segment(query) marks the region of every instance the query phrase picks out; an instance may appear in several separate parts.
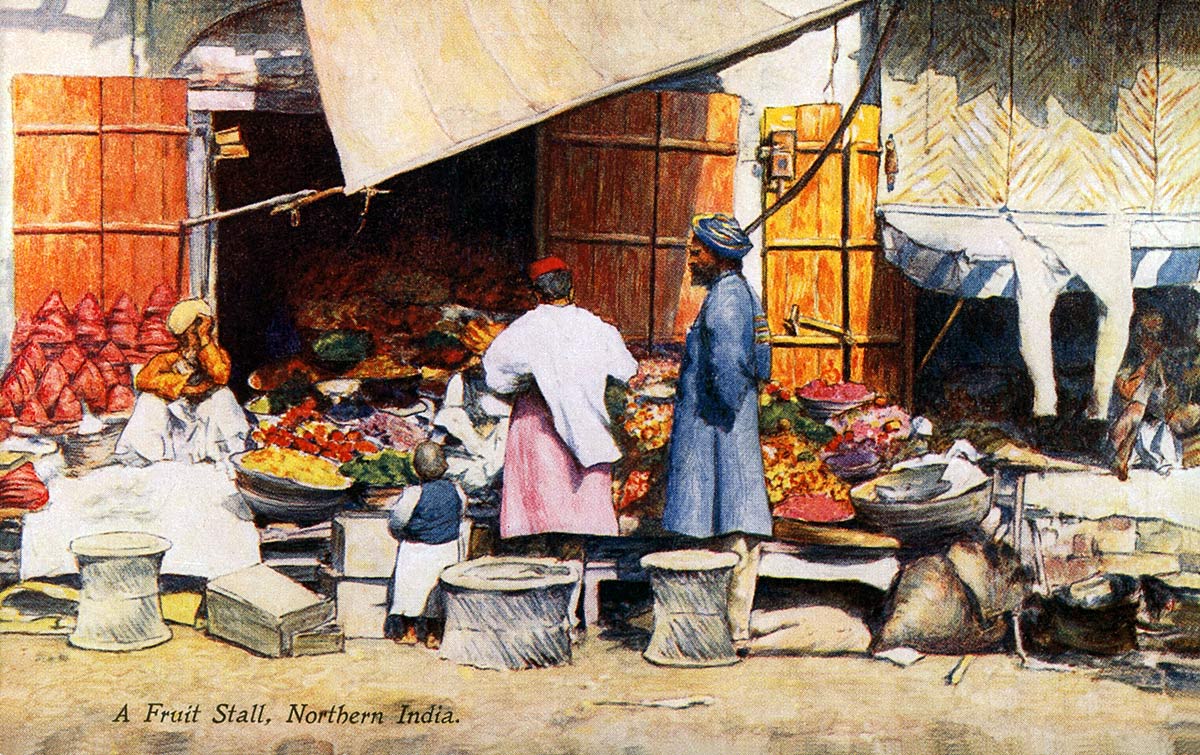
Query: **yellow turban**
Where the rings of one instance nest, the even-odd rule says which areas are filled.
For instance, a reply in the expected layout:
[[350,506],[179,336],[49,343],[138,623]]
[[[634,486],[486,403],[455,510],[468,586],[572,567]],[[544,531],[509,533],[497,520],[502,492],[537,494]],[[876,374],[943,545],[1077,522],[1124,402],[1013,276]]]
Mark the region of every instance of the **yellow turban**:
[[212,311],[208,304],[201,299],[188,299],[179,302],[171,310],[167,318],[166,324],[169,331],[176,335],[180,335],[186,331],[199,316],[212,317]]

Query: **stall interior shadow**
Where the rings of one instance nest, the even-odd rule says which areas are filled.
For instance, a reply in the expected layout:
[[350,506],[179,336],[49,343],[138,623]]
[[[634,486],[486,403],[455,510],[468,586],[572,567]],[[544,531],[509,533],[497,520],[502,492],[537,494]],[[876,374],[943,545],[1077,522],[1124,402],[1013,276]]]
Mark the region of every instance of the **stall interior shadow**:
[[[1094,463],[1106,464],[1108,421],[1087,419],[1087,407],[1092,386],[1099,312],[1097,300],[1090,292],[1071,292],[1060,296],[1052,314],[1052,332],[1059,412],[1056,417],[1035,418],[1032,413],[1032,384],[1020,354],[1017,303],[1008,299],[969,299],[915,382],[915,411],[933,418],[937,437],[967,437],[981,450],[1006,438],[1046,451]],[[1179,382],[1171,400],[1190,405],[1200,398],[1200,373],[1190,368],[1200,356],[1197,326],[1200,321],[1200,293],[1180,286],[1137,290],[1126,364],[1134,357],[1136,324],[1149,311],[1163,314],[1163,344],[1179,371]],[[917,304],[916,354],[918,359],[928,351],[938,330],[943,326],[955,304],[953,297],[922,291]]]
[[[528,305],[523,270],[534,255],[535,144],[533,130],[526,130],[383,182],[364,215],[367,194],[339,195],[303,207],[298,214],[257,212],[222,222],[217,233],[217,300],[222,342],[234,362],[231,384],[245,399],[247,375],[261,366],[303,350],[314,332],[332,329],[364,330],[373,334],[375,352],[404,361],[408,350],[424,346],[450,303],[491,312],[520,312]],[[257,112],[214,113],[215,129],[239,125],[251,157],[216,163],[213,174],[218,209],[229,209],[290,192],[341,186],[342,178],[333,140],[322,115],[291,115]]]

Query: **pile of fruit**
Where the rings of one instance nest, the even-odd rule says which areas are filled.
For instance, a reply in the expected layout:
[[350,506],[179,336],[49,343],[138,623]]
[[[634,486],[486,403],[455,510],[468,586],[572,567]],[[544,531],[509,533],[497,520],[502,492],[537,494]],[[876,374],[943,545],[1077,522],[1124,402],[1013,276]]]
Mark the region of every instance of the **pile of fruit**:
[[[121,297],[110,313],[107,327],[98,302],[92,294],[85,295],[72,313],[58,292],[53,292],[33,317],[22,317],[13,335],[12,347],[14,358],[0,380],[0,417],[41,432],[60,432],[81,420],[84,408],[94,414],[130,412],[134,401],[129,363],[143,360],[157,338],[151,328],[146,341],[140,343],[136,329],[132,334],[127,327],[132,302],[126,294]],[[170,305],[162,303],[175,298],[168,290],[162,289],[147,309],[148,319],[137,318],[140,324],[161,320],[163,329]],[[131,349],[122,348],[122,343],[133,343]]]
[[773,512],[776,517],[807,522],[823,523],[844,522],[854,517],[854,509],[848,500],[838,500],[827,494],[791,494],[774,508]]
[[241,465],[246,469],[289,480],[313,487],[335,489],[344,488],[349,480],[338,471],[338,466],[325,459],[296,450],[273,446],[248,452],[241,457]]
[[763,438],[761,442],[769,502],[774,506],[794,495],[826,495],[836,501],[849,501],[849,486],[829,471],[819,457],[821,447],[809,439],[785,432]]
[[613,383],[606,395],[606,401],[623,456],[613,468],[613,499],[616,512],[633,517],[653,519],[661,517],[665,500],[667,449],[672,427],[674,409],[673,398],[680,371],[680,357],[662,348],[650,352],[633,347],[638,361],[638,370],[627,386],[616,387]]
[[616,508],[617,513],[624,513],[630,510],[649,493],[651,485],[651,471],[643,469],[635,469],[629,473],[624,482],[614,478],[614,497],[617,501]]
[[899,406],[887,405],[859,408],[830,419],[829,424],[837,434],[826,446],[825,455],[843,454],[858,450],[870,450],[882,459],[892,458],[897,450],[912,434],[911,416]]
[[795,392],[786,386],[772,382],[767,384],[760,394],[759,430],[761,435],[770,436],[782,432],[789,432],[806,438],[822,445],[830,440],[835,433],[825,425],[808,417]]
[[874,395],[868,387],[861,384],[849,382],[836,382],[832,383],[822,379],[818,379],[809,382],[800,388],[797,393],[801,398],[813,400],[846,403],[867,400]]
[[[403,248],[394,247],[390,239],[383,248],[363,237],[357,251],[352,255],[330,254],[325,248],[308,250],[306,256],[293,261],[294,270],[303,271],[292,288],[291,308],[296,314],[296,326],[301,330],[357,329],[371,332],[376,354],[386,355],[403,364],[454,370],[476,350],[483,349],[495,334],[494,322],[503,319],[501,313],[520,313],[533,307],[532,292],[523,273],[524,248],[495,249],[501,256],[482,255],[470,242],[419,236],[405,238]],[[443,321],[447,304],[491,314],[448,344],[427,339]],[[496,260],[511,260],[519,264],[496,264]]]
[[643,452],[651,452],[665,447],[670,437],[674,406],[669,403],[646,403],[635,401],[627,402],[622,428],[627,436],[635,443],[638,449]]
[[380,411],[359,422],[358,429],[361,433],[379,440],[389,447],[400,451],[409,452],[415,448],[418,444],[429,439],[429,435],[426,430],[416,424],[396,415]]
[[652,356],[639,360],[637,373],[629,381],[629,388],[635,392],[648,386],[664,384],[672,385],[678,380],[680,369],[680,360],[667,356]]
[[322,420],[314,399],[309,398],[299,405],[288,410],[277,423],[263,423],[251,433],[252,440],[261,447],[277,447],[322,457],[341,463],[349,462],[358,454],[369,454],[379,452],[379,448],[358,430],[345,430]]

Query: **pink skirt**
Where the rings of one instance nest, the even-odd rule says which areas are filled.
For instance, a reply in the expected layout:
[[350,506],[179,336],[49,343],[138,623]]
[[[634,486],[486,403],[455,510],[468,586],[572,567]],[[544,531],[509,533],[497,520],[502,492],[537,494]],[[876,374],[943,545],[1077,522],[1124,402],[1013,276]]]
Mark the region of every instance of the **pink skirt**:
[[611,464],[598,464],[588,468],[582,468],[554,428],[552,414],[540,394],[534,391],[517,397],[511,416],[505,456],[500,523],[501,538],[507,538],[551,532],[616,536],[618,531],[611,490]]

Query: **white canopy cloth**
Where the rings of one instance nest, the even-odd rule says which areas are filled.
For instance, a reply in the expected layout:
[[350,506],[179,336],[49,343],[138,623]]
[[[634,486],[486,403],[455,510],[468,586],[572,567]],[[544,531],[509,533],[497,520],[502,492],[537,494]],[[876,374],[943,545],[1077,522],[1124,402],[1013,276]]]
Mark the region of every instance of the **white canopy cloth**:
[[[1123,215],[1091,215],[1056,213],[1016,213],[1005,211],[902,210],[890,207],[883,212],[887,225],[884,231],[885,255],[915,279],[962,276],[957,285],[959,295],[994,296],[1014,292],[1019,306],[1020,349],[1034,384],[1034,414],[1055,415],[1057,403],[1051,340],[1050,317],[1057,295],[1077,279],[1101,301],[1090,417],[1107,417],[1113,383],[1126,348],[1133,305],[1131,217]],[[973,264],[982,262],[984,267],[973,270]]]
[[340,156],[347,193],[514,131],[590,101],[649,82],[724,60],[746,49],[849,12],[864,0],[462,0],[301,0],[324,110]]

